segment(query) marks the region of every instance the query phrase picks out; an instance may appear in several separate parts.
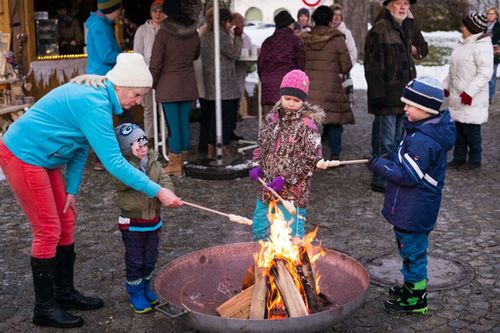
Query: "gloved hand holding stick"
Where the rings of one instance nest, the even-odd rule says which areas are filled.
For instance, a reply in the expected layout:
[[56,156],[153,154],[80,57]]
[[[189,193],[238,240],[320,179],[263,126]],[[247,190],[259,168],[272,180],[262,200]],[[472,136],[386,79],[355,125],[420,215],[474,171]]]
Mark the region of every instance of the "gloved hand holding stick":
[[210,212],[223,216],[228,217],[231,222],[248,225],[252,225],[253,221],[247,218],[238,215],[232,214],[228,214],[220,211],[205,207],[192,203],[184,201],[182,201],[184,204],[193,207]]
[[368,159],[350,160],[343,161],[335,160],[329,160],[325,161],[324,159],[320,159],[322,160],[318,161],[316,167],[319,169],[326,169],[330,167],[336,167],[341,165],[358,164],[365,164],[369,161]]
[[266,182],[259,177],[258,179],[261,184],[279,200],[280,200],[283,205],[288,212],[292,215],[295,215],[296,213],[296,209],[293,203],[287,200],[284,200],[276,191],[266,184]]

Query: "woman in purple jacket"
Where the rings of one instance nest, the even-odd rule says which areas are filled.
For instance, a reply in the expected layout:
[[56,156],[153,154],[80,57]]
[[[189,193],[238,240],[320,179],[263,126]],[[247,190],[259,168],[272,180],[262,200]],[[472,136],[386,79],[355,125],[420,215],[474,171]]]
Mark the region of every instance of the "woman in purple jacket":
[[262,85],[262,93],[261,102],[264,113],[268,112],[280,98],[279,88],[284,75],[292,70],[297,69],[304,70],[305,66],[305,59],[303,41],[293,33],[294,20],[288,11],[285,10],[278,13],[274,19],[276,26],[275,32],[263,42],[257,64],[259,77]]

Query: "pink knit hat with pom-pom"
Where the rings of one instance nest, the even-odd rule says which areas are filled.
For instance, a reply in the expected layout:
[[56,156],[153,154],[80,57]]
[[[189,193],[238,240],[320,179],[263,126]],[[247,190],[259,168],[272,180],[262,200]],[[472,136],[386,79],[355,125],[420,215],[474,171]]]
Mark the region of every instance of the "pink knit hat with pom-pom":
[[283,78],[280,87],[280,92],[281,96],[285,95],[297,97],[303,101],[305,101],[309,91],[310,82],[308,77],[306,73],[300,70],[295,70],[288,72]]

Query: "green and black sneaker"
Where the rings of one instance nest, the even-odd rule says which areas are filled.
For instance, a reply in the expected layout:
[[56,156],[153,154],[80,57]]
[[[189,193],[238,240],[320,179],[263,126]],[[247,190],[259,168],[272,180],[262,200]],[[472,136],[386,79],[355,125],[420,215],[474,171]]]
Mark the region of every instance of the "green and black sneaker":
[[[395,299],[389,299],[384,302],[384,309],[389,312],[395,314],[426,314],[428,311],[426,285],[428,280],[423,280],[416,283],[411,283],[405,282],[401,288],[393,287],[390,289],[389,293],[398,297]],[[395,295],[400,292],[399,296]]]

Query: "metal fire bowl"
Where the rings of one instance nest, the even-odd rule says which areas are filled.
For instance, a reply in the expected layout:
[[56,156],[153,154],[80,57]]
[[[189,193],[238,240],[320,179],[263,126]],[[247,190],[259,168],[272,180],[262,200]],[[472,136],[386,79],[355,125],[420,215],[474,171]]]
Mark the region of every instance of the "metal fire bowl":
[[362,303],[366,297],[370,278],[368,272],[359,262],[344,254],[330,250],[316,262],[316,268],[321,275],[320,284],[321,291],[333,304],[326,310],[308,316],[278,320],[244,320],[220,318],[215,309],[240,291],[243,278],[249,267],[253,265],[253,253],[261,247],[256,243],[233,243],[204,249],[190,253],[174,260],[159,270],[154,281],[156,292],[165,301],[170,311],[159,310],[171,318],[175,317],[184,325],[203,332],[314,332],[329,327],[351,315]]

